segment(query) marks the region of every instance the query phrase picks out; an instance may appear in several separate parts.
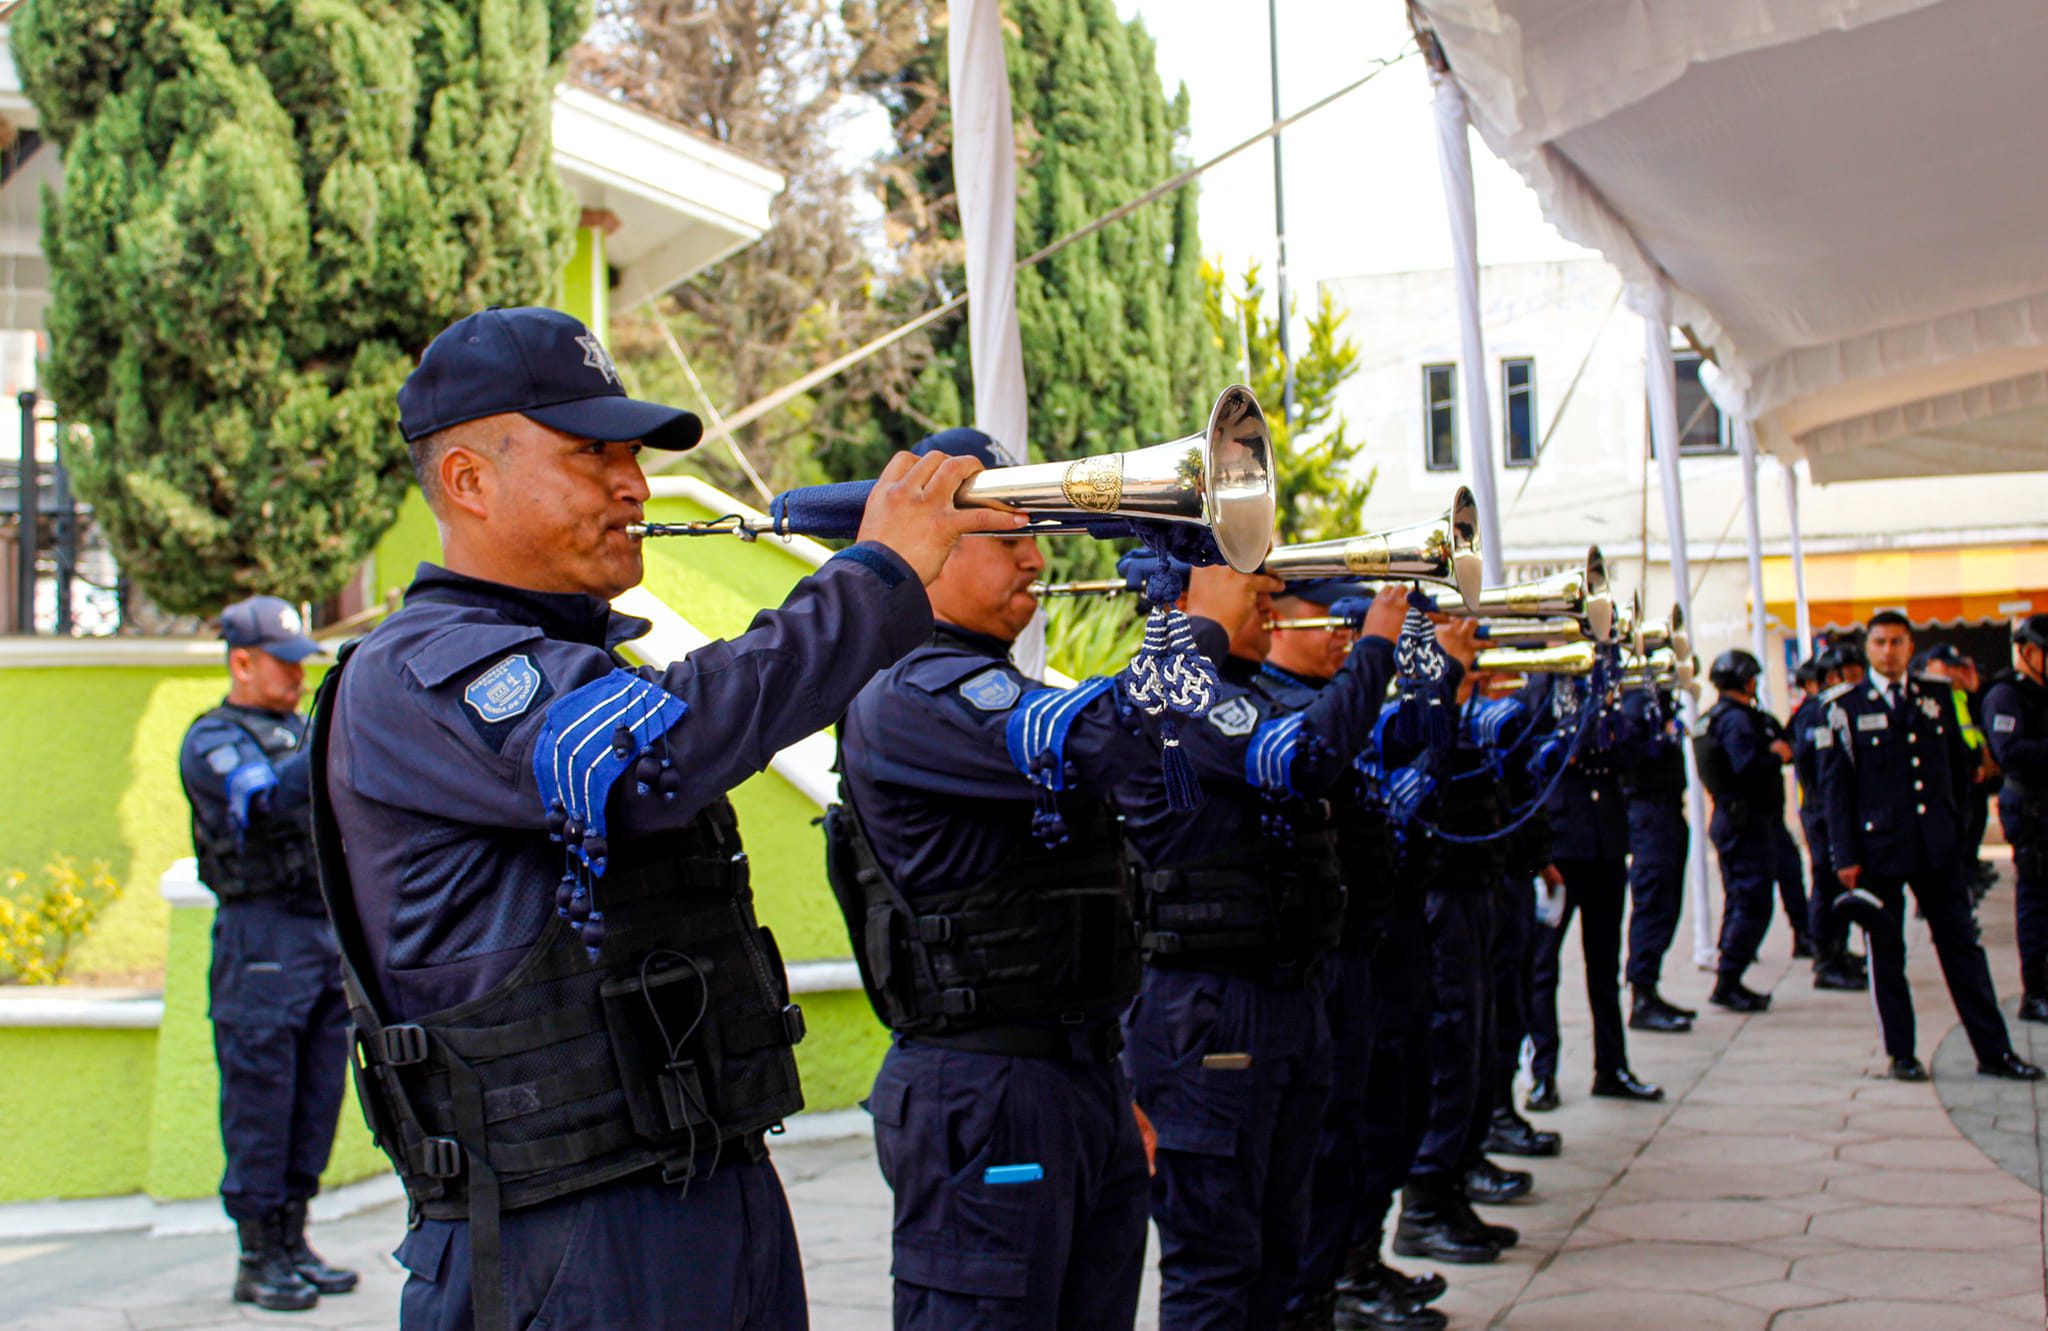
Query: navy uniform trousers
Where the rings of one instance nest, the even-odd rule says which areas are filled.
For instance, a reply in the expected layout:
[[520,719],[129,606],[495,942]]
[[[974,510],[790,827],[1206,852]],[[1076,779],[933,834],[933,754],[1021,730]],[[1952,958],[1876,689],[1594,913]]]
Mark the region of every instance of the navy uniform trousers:
[[1627,861],[1615,858],[1559,859],[1555,863],[1564,879],[1564,912],[1557,927],[1544,933],[1532,977],[1535,991],[1530,1010],[1533,1076],[1554,1079],[1560,1054],[1555,1012],[1555,996],[1564,938],[1575,912],[1579,917],[1582,952],[1593,1031],[1595,1073],[1617,1072],[1627,1067],[1626,1041],[1619,1002],[1622,933],[1627,891]]
[[[645,1310],[665,1306],[672,1312],[660,1325],[692,1331],[802,1331],[808,1326],[802,1267],[793,1224],[772,1162],[728,1162],[685,1186],[664,1184],[651,1171],[551,1202],[502,1214],[501,1241],[505,1305],[512,1325],[534,1328],[645,1328]],[[428,1220],[409,1231],[394,1256],[411,1276],[401,1292],[400,1324],[412,1331],[471,1331],[471,1248],[468,1222]]]
[[1534,917],[1535,899],[1532,880],[1518,875],[1504,878],[1493,917],[1493,943],[1490,962],[1494,1003],[1489,1045],[1492,1052],[1468,1157],[1477,1160],[1495,1109],[1512,1107],[1513,1085],[1519,1068],[1522,1048],[1530,1032],[1533,961],[1540,927]]
[[1627,801],[1630,909],[1626,979],[1632,988],[1653,989],[1660,984],[1662,965],[1672,943],[1681,913],[1690,835],[1682,794],[1671,796],[1632,797]]
[[1803,804],[1800,811],[1801,826],[1807,843],[1812,885],[1809,895],[1807,933],[1819,953],[1824,956],[1847,946],[1849,923],[1834,908],[1842,890],[1834,865],[1828,839],[1825,815],[1816,800],[1811,808]]
[[1419,902],[1410,897],[1385,920],[1370,927],[1370,941],[1342,946],[1323,960],[1320,982],[1331,1032],[1333,1085],[1314,1162],[1308,1232],[1291,1311],[1304,1311],[1334,1286],[1354,1248],[1377,1257],[1394,1192],[1401,1186],[1416,1151],[1430,1084],[1419,1033],[1430,1012],[1430,972],[1426,964],[1427,930]]
[[1865,869],[1858,884],[1879,897],[1889,926],[1866,930],[1872,990],[1887,1054],[1894,1058],[1916,1056],[1916,1020],[1906,975],[1904,892],[1909,887],[1927,923],[1949,993],[1979,1062],[1993,1062],[2012,1050],[1968,896],[1953,865],[1923,866],[1919,872],[1900,877],[1880,876]]
[[289,1203],[313,1197],[329,1158],[346,1081],[348,1017],[332,930],[324,914],[292,909],[272,897],[225,904],[216,912],[208,990],[220,1084],[220,1121],[226,1166],[220,1187],[226,1212],[235,1220],[258,1219]]
[[1080,1331],[1133,1325],[1146,1243],[1149,1184],[1129,1083],[1116,1062],[1090,1063],[949,1049],[898,1036],[884,1062],[866,1105],[874,1119],[880,1167],[894,1194],[895,1327],[924,1329],[987,1328],[991,1331]]
[[1773,863],[1779,898],[1796,941],[1809,940],[1808,926],[1811,915],[1811,907],[1804,874],[1803,856],[1784,819],[1780,816],[1772,821],[1771,833],[1774,849]]
[[1769,827],[1753,821],[1747,826],[1734,829],[1717,809],[1712,826],[1712,837],[1720,864],[1724,891],[1724,908],[1719,940],[1719,974],[1737,979],[1754,961],[1771,921],[1774,885],[1780,877],[1781,848]]
[[1420,1137],[1410,1175],[1461,1179],[1469,1159],[1474,1128],[1493,1061],[1492,1032],[1494,1019],[1490,972],[1498,891],[1492,881],[1464,882],[1441,876],[1426,894],[1425,909],[1431,976],[1431,1008],[1425,1042],[1431,1084]]
[[1297,1277],[1308,1218],[1307,1193],[1323,1115],[1331,1087],[1330,1045],[1322,997],[1315,984],[1275,985],[1244,977],[1148,966],[1140,993],[1127,1013],[1125,1058],[1137,1099],[1157,1133],[1151,1211],[1159,1226],[1162,1277],[1160,1331],[1249,1331],[1277,1326]]

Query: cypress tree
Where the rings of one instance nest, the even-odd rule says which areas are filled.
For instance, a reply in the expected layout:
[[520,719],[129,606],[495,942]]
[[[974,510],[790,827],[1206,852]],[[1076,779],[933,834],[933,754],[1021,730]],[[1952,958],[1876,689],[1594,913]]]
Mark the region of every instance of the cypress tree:
[[[1030,405],[1031,451],[1057,459],[1163,442],[1201,427],[1229,372],[1229,360],[1203,312],[1196,187],[1192,185],[1136,211],[1018,276],[1018,309]],[[1006,0],[1006,49],[1020,155],[1016,245],[1020,259],[1156,184],[1187,164],[1182,150],[1189,105],[1185,87],[1169,99],[1157,74],[1155,45],[1140,21],[1121,22],[1113,0]],[[892,210],[927,245],[956,251],[940,288],[948,295],[965,284],[957,253],[960,234],[951,171],[951,124],[939,91],[946,86],[945,32],[940,29],[883,93],[896,131],[900,157],[889,172]],[[934,357],[889,433],[893,447],[913,442],[931,422],[958,423],[972,400],[965,321],[953,320],[934,329]]]
[[44,200],[44,249],[52,268],[51,343],[42,378],[70,424],[66,457],[127,575],[166,610],[201,614],[255,591],[313,600],[337,589],[391,521],[410,476],[393,397],[418,352],[440,327],[475,308],[549,300],[573,241],[574,205],[552,168],[551,89],[584,22],[581,0],[30,0],[13,25],[14,53],[46,134],[64,154],[65,194]]

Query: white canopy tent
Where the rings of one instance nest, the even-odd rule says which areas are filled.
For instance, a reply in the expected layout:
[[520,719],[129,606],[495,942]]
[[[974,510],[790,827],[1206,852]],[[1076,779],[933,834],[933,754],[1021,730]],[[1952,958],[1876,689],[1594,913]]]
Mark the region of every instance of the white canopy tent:
[[[1668,331],[1676,326],[1712,360],[1702,378],[1735,423],[1744,459],[1755,635],[1760,640],[1765,602],[1756,542],[1754,465],[1758,446],[1823,481],[2048,469],[2048,163],[2036,140],[2048,117],[2048,8],[2035,0],[1409,0],[1417,29],[1434,38],[1443,80],[1488,145],[1527,180],[1560,233],[1597,250],[1625,276],[1632,306],[1649,321],[1653,424],[1681,602],[1687,599],[1674,415],[1669,404]],[[1712,950],[1698,837],[1693,840],[1696,954]],[[1786,492],[1798,571],[1797,485],[1789,469]],[[1800,640],[1811,641],[1801,575]],[[1446,190],[1470,189],[1446,173]]]

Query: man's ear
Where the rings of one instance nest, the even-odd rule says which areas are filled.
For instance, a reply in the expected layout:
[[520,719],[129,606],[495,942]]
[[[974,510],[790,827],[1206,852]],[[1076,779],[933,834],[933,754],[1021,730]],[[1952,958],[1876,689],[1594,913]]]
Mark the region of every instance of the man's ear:
[[251,674],[251,661],[249,649],[240,647],[231,647],[228,653],[227,662],[231,680],[237,684],[245,682]]
[[495,480],[496,460],[469,446],[465,440],[446,445],[437,463],[438,494],[445,506],[479,520],[487,520],[489,495]]

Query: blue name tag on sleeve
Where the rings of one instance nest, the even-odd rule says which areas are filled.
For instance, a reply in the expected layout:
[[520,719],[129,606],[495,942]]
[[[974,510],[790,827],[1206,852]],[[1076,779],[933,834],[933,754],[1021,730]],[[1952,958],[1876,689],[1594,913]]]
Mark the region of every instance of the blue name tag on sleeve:
[[990,1185],[1017,1184],[1042,1181],[1043,1171],[1041,1164],[1025,1164],[990,1166],[984,1170],[984,1183]]

